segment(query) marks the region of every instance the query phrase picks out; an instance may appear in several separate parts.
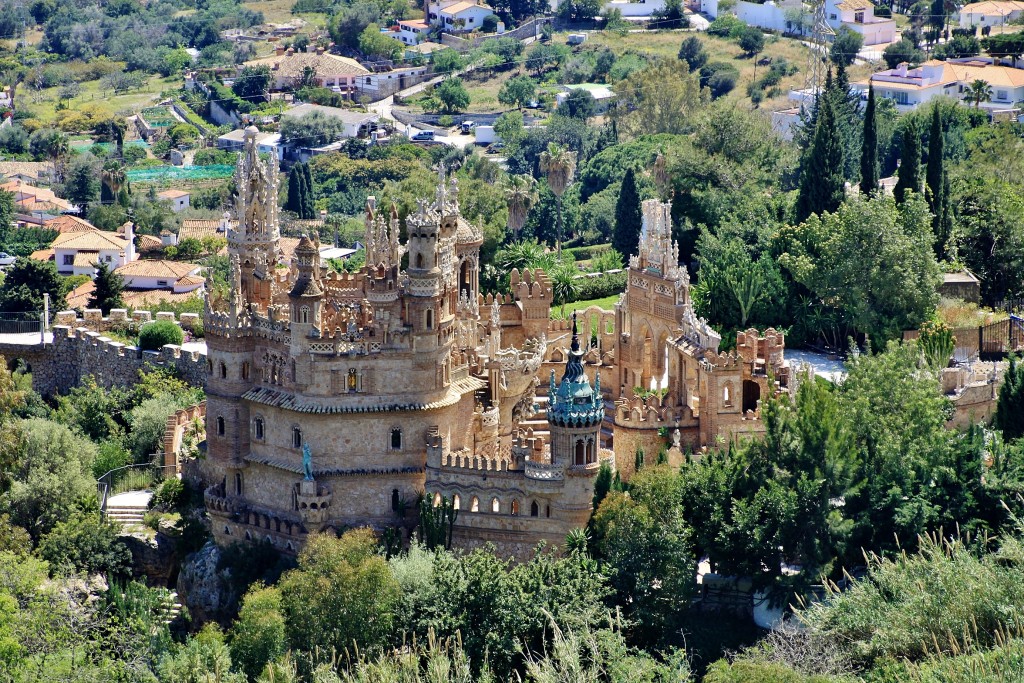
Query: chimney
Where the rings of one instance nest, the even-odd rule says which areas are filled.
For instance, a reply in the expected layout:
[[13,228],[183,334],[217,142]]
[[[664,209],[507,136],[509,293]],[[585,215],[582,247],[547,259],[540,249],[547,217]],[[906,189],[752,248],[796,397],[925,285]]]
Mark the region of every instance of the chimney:
[[219,225],[216,232],[222,232],[226,234],[230,225],[230,212],[224,212]]
[[291,47],[289,47],[286,52],[286,53],[288,56],[292,56],[294,53],[294,49]]
[[132,263],[137,257],[135,252],[134,237],[134,224],[130,222],[125,223],[124,237],[127,242],[125,254],[126,256],[126,263]]
[[316,49],[316,54],[319,55],[323,55],[324,53],[324,48],[321,46],[317,46]]
[[283,45],[277,45],[275,48],[275,52],[276,56],[283,56],[285,49]]
[[313,43],[310,43],[306,45],[305,50],[307,53],[312,53],[316,47]]

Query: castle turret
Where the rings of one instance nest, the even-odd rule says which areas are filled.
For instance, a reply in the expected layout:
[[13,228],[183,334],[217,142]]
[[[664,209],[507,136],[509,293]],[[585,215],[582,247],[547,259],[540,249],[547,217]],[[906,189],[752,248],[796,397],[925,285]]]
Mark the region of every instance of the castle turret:
[[312,336],[319,336],[320,326],[320,311],[323,293],[320,272],[320,257],[318,245],[304,234],[296,248],[294,260],[297,272],[297,276],[294,285],[289,293],[292,336],[292,346],[301,345],[303,340]]
[[240,295],[245,304],[251,303],[264,310],[272,303],[272,281],[274,270],[280,255],[280,232],[278,222],[278,175],[277,158],[272,154],[266,164],[259,159],[256,137],[259,132],[254,125],[244,130],[244,150],[241,154],[235,176],[237,191],[235,207],[238,224],[236,229],[226,231],[229,255],[237,256],[240,266]]
[[575,311],[573,317],[572,337],[567,364],[560,383],[556,387],[554,370],[551,374],[550,401],[548,413],[551,435],[551,462],[573,466],[598,464],[599,433],[604,417],[604,404],[600,391],[591,385],[582,363],[583,351],[580,344]]

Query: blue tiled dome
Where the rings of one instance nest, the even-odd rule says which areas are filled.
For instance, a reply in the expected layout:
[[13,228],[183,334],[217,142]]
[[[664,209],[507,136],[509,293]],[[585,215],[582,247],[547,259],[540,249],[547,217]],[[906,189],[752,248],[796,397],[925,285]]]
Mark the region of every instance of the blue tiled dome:
[[592,427],[600,424],[604,417],[604,403],[600,391],[600,379],[598,375],[596,388],[591,385],[582,365],[583,352],[579,340],[576,315],[574,311],[573,318],[572,337],[568,361],[560,383],[556,385],[554,370],[551,374],[549,395],[550,401],[548,412],[549,423],[555,426],[575,428],[582,427]]

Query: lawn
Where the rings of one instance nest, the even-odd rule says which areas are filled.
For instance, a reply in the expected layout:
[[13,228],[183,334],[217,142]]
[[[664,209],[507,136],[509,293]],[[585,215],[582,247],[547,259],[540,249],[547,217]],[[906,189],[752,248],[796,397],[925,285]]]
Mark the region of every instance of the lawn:
[[612,311],[614,307],[621,295],[617,293],[613,295],[598,299],[568,303],[564,306],[565,312],[563,316],[561,306],[552,307],[550,316],[554,319],[566,319],[571,317],[573,311],[583,311],[591,306],[597,306],[605,310]]
[[[99,79],[81,83],[81,94],[70,101],[69,109],[80,109],[84,106],[94,105],[114,113],[135,114],[143,108],[160,101],[162,92],[181,88],[181,77],[164,78],[153,74],[141,89],[116,95],[111,91],[101,89]],[[45,124],[51,122],[55,118],[58,101],[58,87],[39,90],[28,88],[19,89],[19,97],[26,103],[34,118]]]
[[[766,44],[763,52],[759,54],[757,60],[745,56],[734,40],[697,33],[704,44],[709,56],[709,61],[724,61],[733,64],[739,72],[740,76],[735,89],[725,97],[751,107],[751,102],[747,94],[747,86],[755,79],[755,73],[762,75],[767,66],[755,64],[767,58],[774,60],[782,58],[799,69],[796,74],[784,78],[778,86],[780,93],[778,97],[764,100],[760,106],[768,112],[792,106],[788,98],[789,90],[803,88],[807,61],[808,49],[799,40],[766,34]],[[597,32],[589,35],[585,48],[592,49],[596,46],[607,46],[617,54],[631,52],[649,55],[675,61],[682,41],[694,31],[646,31],[621,35],[608,32]],[[850,80],[856,80],[867,76],[873,70],[868,66],[857,66],[850,69]],[[568,34],[557,34],[553,41],[563,43]]]
[[[267,23],[292,24],[300,20],[319,28],[326,26],[326,14],[312,13],[293,14],[291,10],[296,0],[258,0],[260,1],[242,2],[243,6],[250,10],[262,12]],[[330,0],[322,0],[325,6],[330,5]]]

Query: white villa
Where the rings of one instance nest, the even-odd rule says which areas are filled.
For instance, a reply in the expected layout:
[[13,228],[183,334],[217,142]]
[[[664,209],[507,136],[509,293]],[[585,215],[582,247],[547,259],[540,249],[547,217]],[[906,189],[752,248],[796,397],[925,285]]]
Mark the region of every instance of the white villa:
[[1024,16],[1024,2],[1017,0],[987,0],[980,2],[976,2],[964,5],[959,12],[959,23],[962,28],[993,26],[1003,26]]
[[431,24],[442,27],[445,32],[453,33],[478,29],[482,26],[483,20],[486,16],[494,14],[493,8],[484,3],[473,0],[441,0],[437,2],[430,2],[428,6],[428,19]]
[[[897,41],[896,26],[894,19],[874,16],[874,5],[868,0],[825,0],[825,12],[828,23],[835,31],[844,26],[863,36],[864,45],[880,45]],[[801,0],[769,0],[763,3],[757,3],[737,0],[731,11],[740,19],[750,25],[769,30],[788,33],[809,33],[813,19],[813,10]],[[719,15],[719,0],[701,0],[701,11],[714,19]]]
[[914,69],[903,63],[895,69],[873,73],[870,79],[856,82],[851,85],[866,99],[869,84],[874,86],[876,96],[893,100],[900,111],[907,111],[915,108],[936,97],[945,96],[963,99],[970,84],[976,80],[984,80],[992,88],[991,101],[980,103],[981,108],[991,111],[1005,110],[1024,100],[1024,69],[993,65],[990,59],[981,56],[947,61],[931,60]]

